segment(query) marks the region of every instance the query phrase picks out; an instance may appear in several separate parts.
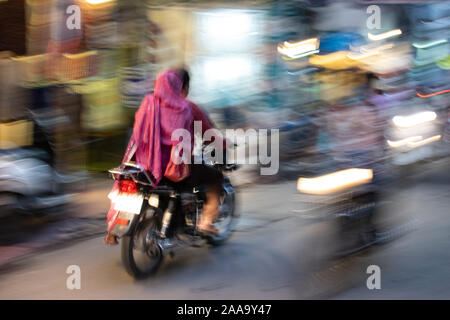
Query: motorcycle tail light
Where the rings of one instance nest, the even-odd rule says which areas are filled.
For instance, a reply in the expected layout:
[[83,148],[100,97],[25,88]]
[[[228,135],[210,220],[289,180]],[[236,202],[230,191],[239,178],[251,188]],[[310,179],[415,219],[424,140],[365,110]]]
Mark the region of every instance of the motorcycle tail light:
[[137,193],[137,186],[135,182],[131,180],[121,180],[119,183],[119,189],[121,193],[127,193],[131,194],[133,193]]

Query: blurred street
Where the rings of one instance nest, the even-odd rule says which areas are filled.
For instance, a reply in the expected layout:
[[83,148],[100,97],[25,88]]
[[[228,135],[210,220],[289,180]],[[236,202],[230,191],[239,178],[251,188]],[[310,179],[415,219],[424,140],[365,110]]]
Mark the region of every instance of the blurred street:
[[[119,247],[106,247],[101,236],[65,246],[59,249],[34,255],[22,260],[0,275],[0,299],[301,299],[306,298],[371,299],[448,299],[450,295],[450,276],[447,271],[450,260],[450,253],[448,249],[450,222],[449,215],[450,197],[448,160],[436,164],[425,166],[421,173],[413,178],[416,183],[391,193],[391,200],[395,201],[384,214],[394,218],[405,226],[396,239],[384,245],[375,246],[366,252],[343,260],[316,274],[309,273],[304,267],[308,265],[307,257],[311,254],[308,239],[311,235],[303,221],[292,212],[297,194],[294,181],[246,187],[239,194],[239,206],[242,216],[230,241],[221,247],[190,248],[179,253],[173,258],[167,258],[155,276],[136,282],[126,273],[121,263]],[[381,271],[381,290],[368,290],[366,286],[366,267],[372,264],[380,265]],[[73,264],[81,267],[81,290],[67,290],[66,285],[66,268]],[[105,193],[100,199],[106,199],[107,189],[103,189]]]

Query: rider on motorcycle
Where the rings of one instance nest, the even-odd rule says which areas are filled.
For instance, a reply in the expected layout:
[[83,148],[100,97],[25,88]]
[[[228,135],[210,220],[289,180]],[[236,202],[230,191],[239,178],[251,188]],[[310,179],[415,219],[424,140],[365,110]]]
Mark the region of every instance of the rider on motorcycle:
[[[151,173],[157,185],[163,179],[168,165],[172,161],[171,157],[172,147],[179,142],[170,140],[175,129],[184,129],[189,131],[191,135],[191,146],[193,146],[194,128],[194,121],[202,121],[202,135],[207,130],[213,128],[213,124],[207,115],[196,105],[186,98],[189,92],[189,73],[184,69],[165,71],[158,75],[154,89],[154,93],[146,96],[135,116],[133,131],[123,162],[133,160]],[[206,189],[206,202],[203,208],[202,216],[198,228],[201,232],[217,234],[217,230],[212,224],[218,215],[218,209],[223,176],[221,172],[211,167],[201,164],[190,164],[190,176],[182,181],[190,186],[204,185]],[[117,244],[117,238],[110,233],[114,225],[115,210],[112,204],[108,214],[108,234],[105,239],[105,244]]]

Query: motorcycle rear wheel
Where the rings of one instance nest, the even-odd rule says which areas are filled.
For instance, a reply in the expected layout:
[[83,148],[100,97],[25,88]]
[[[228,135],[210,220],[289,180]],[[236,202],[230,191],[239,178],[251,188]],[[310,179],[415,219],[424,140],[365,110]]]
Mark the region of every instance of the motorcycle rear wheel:
[[130,234],[123,237],[121,243],[121,255],[122,261],[128,274],[138,279],[147,277],[155,273],[161,264],[163,259],[163,255],[161,249],[158,245],[156,240],[156,236],[159,230],[159,221],[156,217],[152,217],[137,224],[130,233]]
[[218,235],[211,236],[207,238],[208,243],[212,245],[217,246],[223,244],[231,235],[236,222],[238,217],[236,213],[236,202],[234,190],[230,183],[227,180],[224,186],[224,192],[219,204],[219,220],[214,225],[219,231]]

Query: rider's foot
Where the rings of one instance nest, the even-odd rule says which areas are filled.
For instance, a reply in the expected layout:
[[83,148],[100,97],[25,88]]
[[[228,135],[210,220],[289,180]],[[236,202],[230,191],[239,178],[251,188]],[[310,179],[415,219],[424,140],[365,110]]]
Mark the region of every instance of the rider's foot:
[[209,223],[210,224],[201,224],[197,227],[201,234],[202,233],[216,235],[220,234],[219,233],[219,231],[215,228],[213,224]]
[[204,239],[201,237],[197,235],[196,236],[183,233],[177,235],[177,239],[182,242],[192,246],[195,247],[199,247],[203,245],[204,245]]
[[104,239],[105,244],[110,245],[116,245],[118,244],[117,237],[111,234],[108,234]]
[[177,239],[183,242],[188,242],[192,240],[192,236],[189,235],[184,233],[180,233],[176,235]]

